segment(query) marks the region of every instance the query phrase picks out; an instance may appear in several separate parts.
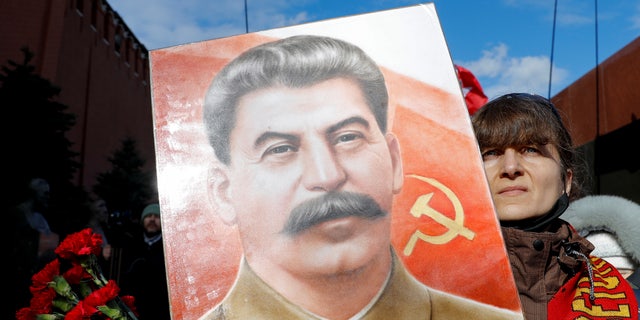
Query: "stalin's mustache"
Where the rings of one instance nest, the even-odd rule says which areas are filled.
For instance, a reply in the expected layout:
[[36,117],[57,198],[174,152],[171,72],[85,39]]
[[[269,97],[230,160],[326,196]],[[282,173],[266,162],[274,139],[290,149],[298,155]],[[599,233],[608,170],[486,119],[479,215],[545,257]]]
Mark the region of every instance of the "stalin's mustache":
[[319,197],[311,199],[300,204],[292,210],[285,226],[281,232],[293,236],[311,227],[323,222],[344,217],[352,216],[364,218],[371,220],[386,216],[387,212],[383,211],[377,203],[369,196],[362,194],[350,192],[330,192]]

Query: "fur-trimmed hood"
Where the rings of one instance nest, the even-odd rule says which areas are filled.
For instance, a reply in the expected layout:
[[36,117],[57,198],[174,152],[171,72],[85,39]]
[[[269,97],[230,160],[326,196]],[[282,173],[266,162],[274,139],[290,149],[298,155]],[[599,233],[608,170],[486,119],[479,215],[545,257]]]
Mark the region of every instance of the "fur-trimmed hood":
[[605,195],[592,195],[573,201],[569,206],[565,213],[562,215],[562,219],[567,221],[577,229],[583,236],[589,232],[600,231],[606,231],[614,235],[617,239],[620,246],[636,263],[640,264],[640,205],[632,201],[619,196]]

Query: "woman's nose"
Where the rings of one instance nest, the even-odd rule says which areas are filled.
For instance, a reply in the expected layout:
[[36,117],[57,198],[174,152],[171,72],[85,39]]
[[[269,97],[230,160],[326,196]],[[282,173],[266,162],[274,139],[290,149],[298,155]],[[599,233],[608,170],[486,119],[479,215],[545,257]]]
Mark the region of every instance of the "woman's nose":
[[505,150],[504,154],[502,155],[501,172],[501,177],[514,178],[520,176],[524,173],[521,164],[521,158],[519,153],[514,149],[509,149]]

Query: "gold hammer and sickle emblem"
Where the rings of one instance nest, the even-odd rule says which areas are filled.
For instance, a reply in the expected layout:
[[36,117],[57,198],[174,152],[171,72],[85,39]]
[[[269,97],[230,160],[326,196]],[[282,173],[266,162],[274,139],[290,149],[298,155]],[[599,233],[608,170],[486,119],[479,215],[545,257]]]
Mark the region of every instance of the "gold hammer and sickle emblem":
[[426,215],[447,228],[446,232],[440,235],[429,235],[424,233],[417,229],[409,240],[403,252],[407,256],[411,255],[415,247],[418,240],[420,240],[434,244],[443,244],[448,242],[459,235],[471,240],[475,237],[475,233],[463,225],[464,221],[464,211],[461,203],[453,191],[435,179],[414,175],[408,175],[408,177],[416,178],[433,186],[443,192],[453,205],[455,213],[455,217],[453,221],[448,217],[430,207],[429,202],[433,196],[433,193],[426,194],[419,196],[410,210],[410,212],[414,217],[418,218],[422,215]]

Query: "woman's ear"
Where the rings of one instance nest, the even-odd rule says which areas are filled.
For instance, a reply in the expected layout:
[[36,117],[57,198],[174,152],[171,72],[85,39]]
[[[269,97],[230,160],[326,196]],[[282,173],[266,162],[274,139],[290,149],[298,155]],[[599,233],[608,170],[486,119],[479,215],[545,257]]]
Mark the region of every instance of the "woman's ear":
[[226,169],[219,166],[212,166],[209,170],[208,174],[207,185],[208,197],[215,212],[223,221],[226,225],[234,225],[236,221],[236,216],[232,204],[232,199],[228,174]]
[[571,169],[567,169],[564,183],[565,183],[565,193],[568,195],[570,195],[570,193],[572,185],[573,172]]

